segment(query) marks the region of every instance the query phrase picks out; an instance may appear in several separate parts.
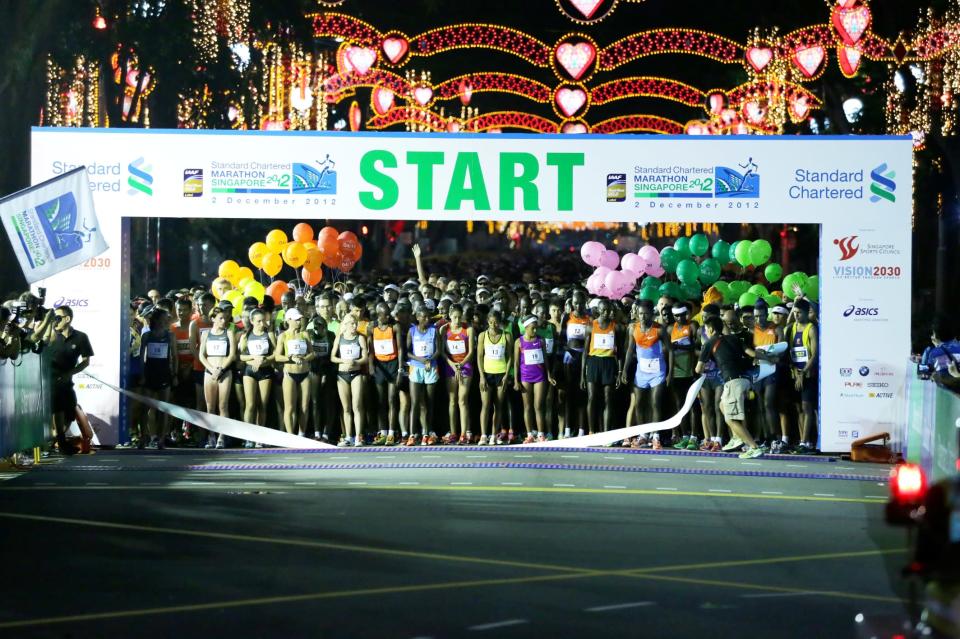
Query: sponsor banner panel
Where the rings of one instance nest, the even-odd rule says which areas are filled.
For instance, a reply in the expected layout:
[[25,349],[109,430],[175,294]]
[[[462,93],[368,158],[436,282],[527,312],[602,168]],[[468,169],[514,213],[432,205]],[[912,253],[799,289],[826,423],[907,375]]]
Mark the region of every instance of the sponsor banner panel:
[[[847,451],[854,432],[861,436],[902,425],[905,365],[909,354],[912,152],[909,137],[726,137],[497,135],[294,132],[148,131],[36,128],[33,133],[32,172],[35,183],[85,165],[106,242],[113,247],[96,258],[104,260],[47,280],[48,298],[90,299],[90,310],[78,313],[78,328],[90,334],[96,353],[97,376],[116,384],[120,378],[119,340],[121,299],[120,218],[140,216],[333,219],[546,220],[621,222],[811,223],[821,225],[820,386],[821,448],[833,451]],[[889,387],[845,387],[842,371],[864,367],[890,372],[890,379],[856,378],[852,381],[887,383]],[[103,420],[117,422],[116,398],[105,402]]]

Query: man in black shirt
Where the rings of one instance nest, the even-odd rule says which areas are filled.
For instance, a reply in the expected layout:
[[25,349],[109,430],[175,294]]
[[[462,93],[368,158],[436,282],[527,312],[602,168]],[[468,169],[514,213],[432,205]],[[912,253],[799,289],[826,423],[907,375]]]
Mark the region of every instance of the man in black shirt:
[[[55,309],[55,334],[48,347],[47,351],[50,361],[53,379],[52,390],[52,408],[57,440],[62,454],[71,454],[66,445],[65,435],[67,430],[76,417],[77,400],[73,387],[73,376],[88,368],[93,352],[87,334],[72,329],[73,312],[69,306],[62,306]],[[81,426],[83,439],[82,450],[87,453],[93,433],[88,427],[83,429],[83,422],[78,422]]]
[[748,374],[751,367],[751,358],[758,356],[751,348],[746,348],[737,336],[723,334],[724,322],[718,317],[710,317],[705,320],[707,342],[703,345],[696,369],[697,374],[703,373],[705,363],[712,358],[719,368],[724,384],[721,399],[721,408],[725,419],[734,437],[723,450],[733,450],[746,442],[749,450],[741,454],[741,458],[759,457],[763,454],[745,426],[745,400],[751,384]]

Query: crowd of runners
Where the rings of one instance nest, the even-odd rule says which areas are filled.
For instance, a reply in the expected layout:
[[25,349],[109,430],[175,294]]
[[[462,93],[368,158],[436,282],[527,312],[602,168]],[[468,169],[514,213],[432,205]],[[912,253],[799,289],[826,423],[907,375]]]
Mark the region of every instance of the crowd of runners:
[[[761,299],[754,307],[725,306],[711,288],[701,301],[592,299],[582,287],[524,277],[522,284],[497,273],[456,278],[427,274],[416,246],[417,277],[403,281],[360,275],[335,283],[293,287],[277,303],[270,297],[244,299],[240,309],[222,297],[233,285],[218,279],[212,288],[151,293],[131,305],[129,389],[153,398],[342,446],[494,445],[550,441],[668,419],[682,411],[691,385],[703,374],[704,385],[676,427],[620,442],[621,446],[740,452],[743,457],[816,450],[819,394],[817,306],[801,295],[771,307]],[[169,446],[260,446],[252,441],[232,441],[133,402],[130,412],[131,446],[158,448]],[[785,342],[787,347],[774,356],[768,347]],[[757,365],[769,371],[758,380]]]

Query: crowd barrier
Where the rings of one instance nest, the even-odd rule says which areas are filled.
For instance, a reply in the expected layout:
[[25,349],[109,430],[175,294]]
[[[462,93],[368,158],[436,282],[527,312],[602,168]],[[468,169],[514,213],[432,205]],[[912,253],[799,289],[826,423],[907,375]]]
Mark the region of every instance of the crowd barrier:
[[907,405],[906,434],[903,453],[906,460],[924,468],[931,483],[957,474],[958,444],[958,428],[960,424],[960,395],[940,387],[935,382],[907,375]]
[[51,378],[49,365],[45,356],[27,353],[14,360],[6,359],[0,361],[0,457],[6,457],[41,445],[50,438],[51,426]]

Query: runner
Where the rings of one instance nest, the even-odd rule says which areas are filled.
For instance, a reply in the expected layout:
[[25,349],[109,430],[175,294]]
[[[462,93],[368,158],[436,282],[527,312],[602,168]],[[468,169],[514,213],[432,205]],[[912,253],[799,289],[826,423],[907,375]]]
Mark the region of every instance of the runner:
[[[451,430],[443,437],[443,443],[467,445],[472,443],[473,437],[470,424],[469,395],[473,378],[474,338],[473,328],[462,324],[463,312],[461,305],[454,304],[449,307],[449,322],[442,330],[441,344],[443,349],[444,369],[448,394],[448,421]],[[460,435],[456,434],[459,426]]]
[[582,363],[586,332],[590,322],[590,318],[586,311],[586,297],[582,291],[575,290],[570,299],[570,310],[564,318],[560,335],[564,338],[563,365],[563,379],[564,399],[563,403],[564,423],[563,438],[570,437],[574,426],[578,431],[578,436],[584,436],[584,429],[587,424],[586,405],[581,388]]
[[[244,421],[266,427],[268,409],[274,374],[274,354],[276,350],[276,342],[272,333],[267,331],[266,315],[262,310],[256,309],[250,313],[249,320],[239,343],[240,360],[245,364],[243,371],[244,396],[246,400],[244,411]],[[254,447],[254,442],[246,441],[245,448]]]
[[392,446],[396,444],[396,435],[399,427],[398,390],[401,379],[400,370],[400,336],[403,334],[399,325],[393,321],[388,304],[381,302],[376,305],[376,323],[372,329],[372,337],[374,353],[373,371],[377,392],[380,420],[378,437],[373,441],[374,445]]
[[407,335],[405,352],[409,366],[412,420],[410,426],[410,436],[406,443],[407,447],[418,444],[414,422],[418,417],[422,436],[418,441],[422,446],[436,445],[437,438],[432,426],[432,415],[436,387],[439,377],[436,360],[438,351],[438,331],[431,321],[431,312],[424,303],[414,310],[416,324],[411,325]]
[[[671,311],[675,321],[669,330],[671,342],[669,371],[667,375],[667,387],[672,393],[675,409],[679,411],[683,407],[688,391],[694,380],[694,370],[697,359],[699,326],[690,319],[690,309],[688,304],[680,302],[671,307]],[[698,450],[697,438],[693,426],[693,409],[682,417],[679,429],[680,440],[672,446],[676,449]]]
[[617,339],[619,335],[619,329],[616,323],[611,319],[612,311],[611,303],[607,300],[601,300],[597,307],[597,317],[587,329],[585,340],[589,345],[587,357],[582,360],[581,373],[581,389],[587,389],[587,418],[590,434],[600,432],[600,424],[597,419],[597,402],[602,400],[602,423],[603,433],[611,429],[613,414],[613,390],[620,387],[620,364],[617,354]]
[[283,365],[283,379],[282,383],[283,401],[283,422],[288,433],[304,437],[310,405],[310,380],[309,375],[312,361],[315,357],[312,346],[308,348],[310,337],[308,333],[301,329],[303,318],[299,310],[291,307],[285,311],[285,322],[288,328],[278,337],[275,361]]
[[[761,407],[759,414],[763,441],[760,448],[765,448],[774,453],[779,453],[783,442],[777,435],[779,416],[777,408],[777,396],[778,372],[774,373],[754,383],[753,387]],[[770,314],[768,305],[762,300],[758,300],[754,306],[753,323],[753,346],[758,355],[757,363],[765,362],[770,365],[777,366],[782,358],[778,356],[763,356],[759,349],[784,341],[783,333],[779,327],[769,321]]]
[[364,445],[363,432],[365,418],[364,409],[364,376],[369,368],[367,338],[357,332],[357,318],[352,314],[348,314],[341,322],[341,330],[335,339],[331,356],[331,362],[337,365],[337,385],[343,412],[345,434],[337,446],[353,446],[360,447]]
[[789,344],[796,398],[800,405],[800,443],[794,452],[801,454],[816,452],[817,430],[817,407],[819,396],[819,349],[817,328],[810,319],[810,303],[804,299],[800,299],[795,302],[793,310],[795,322],[788,327],[786,338]]
[[310,376],[311,384],[311,399],[313,435],[317,441],[329,442],[332,431],[339,426],[340,413],[335,381],[336,366],[331,363],[330,356],[335,336],[328,328],[328,324],[320,313],[315,313],[307,327],[311,347],[315,356],[311,364]]
[[[177,373],[176,340],[174,335],[169,329],[169,315],[163,308],[155,307],[149,316],[149,330],[141,338],[141,356],[143,363],[143,372],[142,393],[151,399],[169,402],[171,386],[177,383]],[[151,449],[165,448],[165,443],[169,417],[165,412],[158,416],[156,407],[150,406],[147,410],[147,428],[150,434],[150,441],[147,447]]]
[[[204,384],[206,403],[206,412],[224,417],[229,417],[229,404],[232,381],[232,366],[237,356],[236,338],[233,332],[228,329],[229,313],[219,306],[210,311],[211,328],[202,334],[199,347],[199,359],[205,371]],[[216,436],[212,431],[204,448],[224,448],[226,441],[223,435]]]
[[481,406],[480,425],[481,434],[479,445],[491,445],[499,443],[496,433],[501,433],[506,438],[504,414],[506,375],[512,357],[513,347],[510,337],[501,328],[502,314],[497,310],[491,310],[487,317],[487,330],[481,333],[478,339],[478,369],[480,373]]
[[[724,425],[724,418],[721,409],[721,399],[723,388],[723,383],[719,369],[711,357],[704,364],[703,371],[704,381],[699,394],[701,405],[701,417],[704,440],[700,451],[709,452],[720,452],[722,447],[722,433]],[[712,318],[719,318],[721,308],[715,304],[705,304],[702,309],[702,319],[703,323]],[[707,340],[705,325],[700,327],[700,339],[701,351]]]
[[[561,302],[554,298],[550,302],[540,301],[534,306],[534,313],[538,320],[537,336],[543,339],[545,352],[547,359],[547,369],[555,382],[562,378],[562,361],[559,356],[559,342],[558,337],[562,321],[561,312]],[[559,384],[555,383],[545,386],[544,411],[544,427],[547,439],[554,439],[554,432],[558,437],[562,432],[562,428],[557,419],[558,393]]]
[[[632,364],[636,359],[636,370],[633,383],[634,411],[629,420],[632,425],[662,421],[662,410],[666,386],[665,382],[670,372],[670,355],[671,343],[667,329],[654,322],[654,307],[650,301],[643,300],[637,303],[636,322],[630,326],[630,331],[626,338],[626,351],[624,367],[621,373],[621,383],[626,384],[626,375]],[[643,434],[628,443],[634,448],[650,446],[658,450],[662,448],[659,433],[654,431],[649,439]]]
[[[190,408],[195,400],[194,394],[193,373],[195,362],[190,337],[190,326],[194,313],[192,299],[188,296],[181,296],[176,302],[175,307],[178,320],[170,326],[176,341],[177,373],[176,371],[177,383],[175,389],[175,403],[180,406]],[[189,423],[183,422],[179,432],[175,429],[171,429],[171,437],[175,440],[180,439],[180,434],[186,442],[186,435],[191,431]]]
[[547,440],[544,411],[545,385],[554,386],[555,381],[547,366],[547,357],[545,339],[537,336],[538,319],[530,314],[521,321],[523,333],[515,343],[513,356],[514,368],[514,390],[522,394],[525,426],[527,433],[524,443],[543,442]]

